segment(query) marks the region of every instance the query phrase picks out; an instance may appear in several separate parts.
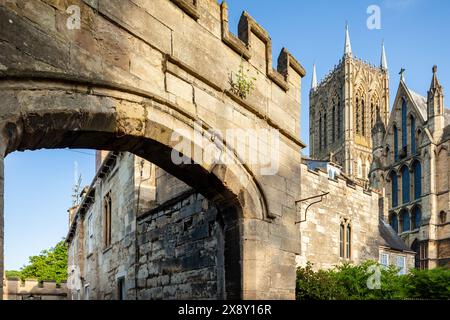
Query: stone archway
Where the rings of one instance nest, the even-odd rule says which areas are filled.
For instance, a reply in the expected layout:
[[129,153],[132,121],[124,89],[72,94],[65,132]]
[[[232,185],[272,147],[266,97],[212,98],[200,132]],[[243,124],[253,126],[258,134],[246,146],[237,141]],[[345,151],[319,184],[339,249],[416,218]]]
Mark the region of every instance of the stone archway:
[[[2,114],[1,131],[1,170],[0,181],[3,189],[3,160],[6,155],[15,151],[34,150],[44,148],[52,149],[63,148],[83,148],[131,152],[155,164],[197,190],[215,203],[223,216],[225,244],[225,280],[227,298],[243,298],[241,269],[242,263],[242,223],[244,218],[264,220],[267,214],[263,195],[251,174],[227,146],[211,143],[208,148],[215,147],[219,149],[215,152],[228,153],[228,160],[234,159],[234,164],[219,164],[201,163],[176,165],[171,158],[173,149],[179,140],[172,137],[177,130],[193,131],[183,139],[190,139],[198,128],[194,128],[193,119],[187,119],[182,115],[149,98],[119,91],[90,86],[89,89],[78,84],[44,83],[38,81],[30,85],[19,84],[13,81],[1,83],[2,91],[0,95],[4,109],[11,112]],[[203,146],[198,146],[197,151],[204,152]],[[196,141],[189,140],[189,144],[195,145]]]
[[[300,196],[301,149],[306,145],[300,140],[300,87],[305,71],[298,61],[284,48],[279,55],[277,68],[273,69],[272,46],[269,34],[245,12],[241,18],[238,37],[228,30],[228,12],[226,4],[219,5],[216,0],[208,0],[195,2],[167,0],[154,2],[127,0],[74,1],[77,10],[68,10],[65,2],[42,0],[31,1],[19,0],[0,4],[0,180],[4,179],[2,158],[12,151],[42,148],[80,147],[131,152],[154,163],[169,173],[192,186],[227,212],[231,205],[238,213],[240,258],[240,297],[249,299],[268,298],[294,299],[295,295],[295,255],[300,253],[300,233],[295,223],[298,219],[295,202]],[[278,133],[276,170],[269,175],[262,173],[263,164],[241,161],[237,151],[210,136],[207,129],[273,130]],[[196,119],[201,121],[203,138],[212,148],[232,160],[225,165],[202,162],[176,165],[171,159],[171,153],[179,141],[170,139],[176,130],[183,130],[190,135],[194,132]],[[228,80],[242,65],[256,78],[254,91],[244,100],[233,91]],[[262,145],[270,144],[257,133],[250,138]],[[3,224],[0,220],[0,247],[3,251]],[[267,160],[271,155],[258,149],[258,157]],[[0,206],[3,204],[3,182],[0,181]],[[189,144],[198,147],[198,141],[188,138]],[[200,159],[204,153],[200,147]]]

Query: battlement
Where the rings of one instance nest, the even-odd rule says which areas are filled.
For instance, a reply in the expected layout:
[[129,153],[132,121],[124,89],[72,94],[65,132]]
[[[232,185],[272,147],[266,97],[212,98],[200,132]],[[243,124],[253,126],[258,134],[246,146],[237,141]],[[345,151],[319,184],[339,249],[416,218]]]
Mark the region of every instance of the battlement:
[[45,281],[41,282],[35,279],[26,279],[24,282],[19,279],[5,279],[3,283],[3,292],[5,300],[15,300],[26,299],[32,297],[40,299],[65,299],[67,296],[67,283],[62,281],[59,285],[54,281]]
[[[271,39],[267,31],[254,20],[247,12],[243,12],[239,21],[238,30],[238,37],[229,31],[228,4],[224,1],[219,5],[216,0],[170,0],[178,6],[188,15],[201,24],[203,19],[210,19],[211,12],[217,12],[216,9],[211,10],[211,6],[218,6],[220,13],[219,19],[221,30],[221,37],[222,41],[242,57],[251,62],[257,56],[265,57],[265,62],[264,71],[267,77],[286,91],[289,89],[288,81],[295,83],[295,77],[290,78],[290,74],[294,71],[301,77],[305,76],[306,72],[302,65],[292,56],[286,48],[282,49],[278,57],[277,65],[277,69],[272,68],[272,44]],[[255,40],[263,42],[264,46],[251,46]],[[208,28],[210,32],[214,32],[216,28],[210,25]]]

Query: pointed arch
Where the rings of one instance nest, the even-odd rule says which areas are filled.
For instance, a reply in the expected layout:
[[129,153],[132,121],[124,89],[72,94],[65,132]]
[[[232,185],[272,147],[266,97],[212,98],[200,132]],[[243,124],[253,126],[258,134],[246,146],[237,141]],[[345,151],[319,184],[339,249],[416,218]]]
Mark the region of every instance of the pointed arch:
[[407,145],[407,102],[405,98],[403,97],[402,96],[401,115],[401,123],[402,143],[402,148],[406,147]]
[[400,220],[401,231],[403,232],[410,231],[411,224],[410,222],[410,218],[408,210],[404,209],[400,212],[399,216]]
[[412,155],[416,154],[417,150],[416,130],[416,122],[415,118],[413,114],[410,114],[410,137],[411,153]]
[[413,182],[414,196],[414,200],[416,200],[420,198],[422,194],[422,169],[421,162],[417,159],[416,159],[412,162],[411,169],[413,173]]
[[421,207],[417,205],[413,207],[411,211],[411,229],[414,230],[419,229],[421,225],[422,214]]
[[397,234],[398,232],[398,218],[396,213],[395,212],[391,212],[389,215],[389,223],[390,225]]
[[394,148],[393,153],[394,151],[394,161],[398,161],[399,159],[398,141],[398,129],[396,125],[394,123],[393,130]]
[[392,170],[389,174],[389,176],[388,176],[391,183],[391,206],[394,208],[398,206],[398,176],[395,170]]
[[405,204],[409,202],[410,202],[410,175],[408,166],[404,165],[400,170],[401,174],[402,186],[402,203]]

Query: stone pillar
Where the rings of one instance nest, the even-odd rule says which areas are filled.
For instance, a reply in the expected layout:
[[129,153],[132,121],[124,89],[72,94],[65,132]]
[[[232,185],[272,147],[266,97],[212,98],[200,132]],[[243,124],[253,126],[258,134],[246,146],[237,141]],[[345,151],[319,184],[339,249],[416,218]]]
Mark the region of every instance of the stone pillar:
[[3,298],[3,284],[4,264],[4,156],[0,153],[0,300],[4,299]]

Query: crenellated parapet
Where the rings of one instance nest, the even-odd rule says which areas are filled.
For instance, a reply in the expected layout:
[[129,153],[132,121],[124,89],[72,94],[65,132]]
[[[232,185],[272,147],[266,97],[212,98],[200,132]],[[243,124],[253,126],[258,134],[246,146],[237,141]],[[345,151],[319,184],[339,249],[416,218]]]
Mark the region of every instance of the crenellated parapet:
[[[247,12],[243,12],[240,19],[238,29],[238,37],[229,31],[229,27],[228,8],[227,4],[224,0],[220,5],[221,36],[223,42],[245,59],[251,61],[255,49],[251,47],[252,38],[255,37],[264,43],[263,51],[256,52],[256,55],[261,55],[266,57],[265,70],[266,76],[286,91],[289,89],[288,80],[289,82],[289,74],[291,69],[297,73],[300,77],[304,77],[306,72],[302,65],[292,56],[286,48],[282,49],[279,55],[277,69],[272,68],[272,44],[271,39],[267,31],[252,18]],[[200,5],[201,1],[195,0],[171,0],[196,21],[202,19]],[[217,4],[216,0],[212,0],[213,4]]]

